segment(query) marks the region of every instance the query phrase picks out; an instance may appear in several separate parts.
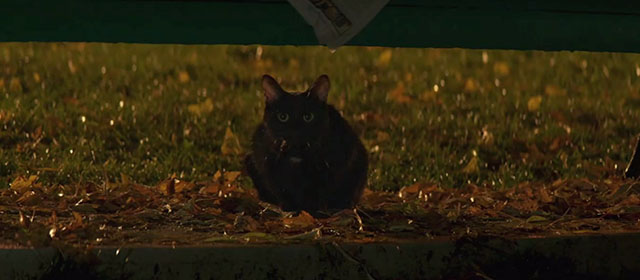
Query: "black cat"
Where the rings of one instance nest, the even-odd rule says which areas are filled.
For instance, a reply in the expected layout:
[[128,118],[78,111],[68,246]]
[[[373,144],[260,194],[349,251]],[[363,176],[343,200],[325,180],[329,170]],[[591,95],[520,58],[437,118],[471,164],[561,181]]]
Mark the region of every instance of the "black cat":
[[266,103],[263,120],[253,135],[252,153],[245,158],[245,167],[257,190],[261,200],[278,205],[285,211],[304,210],[315,215],[320,211],[353,208],[358,201],[366,184],[368,161],[366,150],[356,134],[337,110],[326,102],[330,85],[328,76],[321,75],[307,91],[300,93],[289,93],[283,90],[275,79],[268,75],[264,75],[262,81]]

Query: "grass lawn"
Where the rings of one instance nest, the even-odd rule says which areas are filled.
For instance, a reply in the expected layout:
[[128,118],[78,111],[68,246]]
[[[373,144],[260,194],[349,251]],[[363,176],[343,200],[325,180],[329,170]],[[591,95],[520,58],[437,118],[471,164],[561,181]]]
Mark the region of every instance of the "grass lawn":
[[[333,82],[328,101],[335,105],[359,133],[370,153],[369,189],[394,191],[417,182],[433,183],[445,188],[456,188],[470,183],[503,189],[525,182],[552,182],[558,179],[582,178],[597,179],[620,176],[632,151],[635,135],[640,132],[640,55],[608,53],[462,50],[458,49],[420,49],[345,47],[334,53],[322,47],[213,46],[59,43],[2,43],[0,47],[0,188],[5,188],[18,176],[38,175],[38,181],[46,185],[97,183],[127,179],[152,186],[174,173],[179,178],[190,181],[209,180],[217,170],[240,171],[242,155],[249,146],[251,133],[260,120],[264,104],[260,86],[260,75],[268,73],[280,79],[287,90],[303,90],[320,74],[327,73]],[[250,186],[248,178],[240,177],[240,184]],[[224,140],[228,128],[233,134],[228,139]]]
[[[621,177],[640,130],[640,55],[607,53],[494,51],[447,49],[404,49],[345,47],[334,53],[320,47],[210,46],[55,43],[0,44],[0,248],[53,248],[65,254],[83,256],[67,260],[82,263],[97,256],[91,248],[157,247],[162,248],[224,246],[229,243],[244,251],[246,243],[288,248],[289,244],[387,243],[449,241],[456,249],[442,259],[457,279],[469,271],[482,272],[480,267],[457,249],[465,240],[483,247],[487,240],[527,238],[578,238],[582,235],[604,235],[602,241],[617,233],[628,233],[632,241],[640,230],[640,183]],[[328,101],[337,107],[364,141],[370,159],[368,187],[356,208],[314,217],[305,212],[285,212],[258,200],[249,178],[241,174],[241,163],[254,128],[260,122],[264,102],[259,79],[266,72],[282,80],[285,90],[303,90],[323,72],[333,81]],[[564,264],[546,253],[568,251],[547,249],[540,262],[530,259],[536,252],[499,251],[503,260],[534,265],[534,276],[548,264]],[[73,273],[64,266],[38,258],[54,272]],[[19,263],[32,263],[11,257],[9,249],[4,249],[5,257]],[[473,265],[462,271],[457,260]],[[558,266],[577,272],[582,266]],[[569,254],[582,257],[581,247]]]

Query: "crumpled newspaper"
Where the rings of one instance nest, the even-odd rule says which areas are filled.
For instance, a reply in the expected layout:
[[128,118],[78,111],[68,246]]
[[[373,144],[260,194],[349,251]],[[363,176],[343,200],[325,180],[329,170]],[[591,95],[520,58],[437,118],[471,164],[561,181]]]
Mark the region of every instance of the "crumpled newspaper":
[[390,0],[288,0],[291,5],[301,14],[307,23],[313,26],[318,41],[331,49],[335,49],[345,44],[363,29]]

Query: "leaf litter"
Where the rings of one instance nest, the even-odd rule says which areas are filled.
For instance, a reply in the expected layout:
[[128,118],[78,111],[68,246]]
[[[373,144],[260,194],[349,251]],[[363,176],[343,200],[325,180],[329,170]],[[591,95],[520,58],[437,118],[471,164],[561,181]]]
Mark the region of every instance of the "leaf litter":
[[240,171],[218,171],[209,182],[189,182],[178,179],[175,174],[153,186],[139,185],[123,175],[120,181],[97,184],[55,185],[46,186],[38,182],[38,176],[17,177],[9,188],[0,191],[0,243],[4,246],[48,246],[59,244],[79,246],[118,245],[141,245],[154,246],[197,245],[221,243],[291,243],[317,241],[377,242],[404,239],[458,238],[466,236],[489,235],[509,237],[543,236],[640,231],[640,183],[633,180],[615,177],[595,181],[584,179],[560,179],[550,183],[524,182],[513,188],[496,191],[495,187],[471,184],[455,189],[445,189],[434,183],[419,182],[405,187],[397,192],[373,191],[367,188],[356,209],[348,209],[316,218],[306,212],[284,212],[277,207],[260,201],[254,189],[242,186]]

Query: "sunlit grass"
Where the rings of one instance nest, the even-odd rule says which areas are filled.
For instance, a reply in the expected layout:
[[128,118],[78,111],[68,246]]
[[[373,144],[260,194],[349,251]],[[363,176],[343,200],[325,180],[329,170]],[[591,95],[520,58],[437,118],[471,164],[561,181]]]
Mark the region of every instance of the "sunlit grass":
[[327,73],[333,81],[329,101],[337,107],[360,134],[370,152],[369,186],[374,189],[396,190],[414,182],[434,182],[446,187],[458,187],[468,183],[510,187],[525,181],[551,181],[560,178],[590,177],[595,178],[620,175],[630,155],[635,135],[640,132],[640,55],[631,54],[420,49],[399,49],[344,47],[333,53],[322,47],[208,46],[105,44],[0,44],[0,185],[6,186],[18,175],[38,174],[40,182],[58,184],[116,181],[124,174],[138,182],[152,185],[174,173],[185,180],[208,180],[218,170],[241,170],[241,155],[222,155],[221,150],[225,130],[230,127],[246,151],[253,128],[260,120],[263,104],[259,81],[262,74],[268,73],[282,80],[284,88],[301,91],[320,74]]

